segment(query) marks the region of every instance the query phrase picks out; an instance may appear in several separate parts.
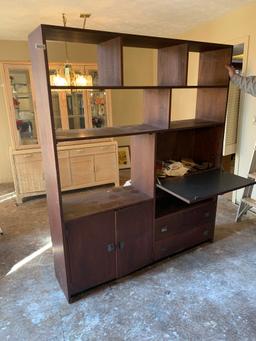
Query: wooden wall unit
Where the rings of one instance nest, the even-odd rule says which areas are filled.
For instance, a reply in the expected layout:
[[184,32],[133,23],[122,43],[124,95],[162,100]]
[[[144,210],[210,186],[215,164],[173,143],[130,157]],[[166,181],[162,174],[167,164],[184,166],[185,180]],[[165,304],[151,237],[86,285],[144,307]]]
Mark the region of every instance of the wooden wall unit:
[[[40,113],[39,118],[45,176],[56,276],[69,302],[73,300],[76,294],[96,285],[127,274],[152,262],[207,241],[213,241],[217,198],[219,194],[250,185],[254,181],[223,172],[220,168],[228,85],[228,78],[222,68],[231,61],[232,47],[225,45],[132,35],[127,34],[42,25],[30,34],[29,41],[32,64],[37,96],[37,106]],[[47,40],[93,43],[99,46],[98,51],[100,82],[95,86],[77,88],[82,89],[110,88],[135,89],[145,89],[144,123],[140,125],[94,129],[84,129],[55,133],[54,124],[54,116],[51,103],[51,90],[59,88],[50,85],[48,76],[47,47]],[[132,136],[132,165],[131,178],[132,186],[101,190],[94,192],[62,193],[61,186],[60,166],[62,161],[58,163],[57,145],[64,141],[80,141],[119,136]],[[158,73],[159,77],[157,86],[133,86],[124,84],[122,50],[124,46],[158,49]],[[211,169],[182,177],[159,179],[155,178],[155,161],[174,158],[178,161],[184,157],[193,158],[198,162],[205,161],[212,164]],[[193,88],[198,90],[196,119],[171,121],[171,97],[173,88]],[[199,85],[193,86],[187,85],[188,52],[200,52]],[[77,154],[77,170],[85,166],[90,173],[91,165],[91,158],[86,158],[82,162]],[[74,87],[59,87],[60,90],[77,89]]]

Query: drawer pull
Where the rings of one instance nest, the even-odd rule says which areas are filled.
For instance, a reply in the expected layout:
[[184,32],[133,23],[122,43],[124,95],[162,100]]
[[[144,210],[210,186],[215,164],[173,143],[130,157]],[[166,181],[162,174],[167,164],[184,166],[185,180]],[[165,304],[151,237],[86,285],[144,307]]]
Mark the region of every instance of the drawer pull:
[[209,235],[209,231],[207,230],[206,229],[203,233],[204,236],[208,236]]
[[168,231],[168,226],[166,225],[164,226],[162,226],[160,231],[162,232],[160,233],[164,233]]
[[209,217],[210,216],[210,212],[205,212],[204,215],[205,217]]
[[115,245],[112,243],[108,244],[107,245],[107,251],[109,252],[113,252],[115,249]]
[[27,154],[23,156],[25,157],[23,158],[29,158],[33,156],[35,154]]
[[123,250],[125,245],[124,241],[120,241],[119,243],[118,241],[118,248],[121,250]]

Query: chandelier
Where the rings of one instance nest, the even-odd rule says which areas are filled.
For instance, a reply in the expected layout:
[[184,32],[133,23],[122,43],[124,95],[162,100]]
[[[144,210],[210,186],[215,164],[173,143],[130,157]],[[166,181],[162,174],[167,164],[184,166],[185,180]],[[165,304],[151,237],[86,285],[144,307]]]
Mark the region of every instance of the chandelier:
[[[69,64],[68,48],[67,41],[65,41],[65,48],[66,62],[64,66],[63,70],[56,70],[55,73],[50,76],[50,81],[51,85],[56,86],[92,86],[92,77],[87,71],[83,73],[79,72],[75,72],[72,68],[72,64],[70,62]],[[84,19],[83,24],[83,30],[85,27],[87,17],[88,18],[92,15],[90,14],[83,13],[79,16]],[[67,18],[64,12],[62,15],[63,24],[65,28],[67,24]]]

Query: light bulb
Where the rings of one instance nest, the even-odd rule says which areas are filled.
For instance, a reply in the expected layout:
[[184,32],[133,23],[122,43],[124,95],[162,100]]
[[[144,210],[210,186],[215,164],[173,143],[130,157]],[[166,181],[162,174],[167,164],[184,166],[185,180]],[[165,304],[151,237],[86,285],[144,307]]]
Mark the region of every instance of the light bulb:
[[57,73],[57,74],[53,76],[53,85],[58,86],[67,86],[67,80],[65,78],[61,76]]

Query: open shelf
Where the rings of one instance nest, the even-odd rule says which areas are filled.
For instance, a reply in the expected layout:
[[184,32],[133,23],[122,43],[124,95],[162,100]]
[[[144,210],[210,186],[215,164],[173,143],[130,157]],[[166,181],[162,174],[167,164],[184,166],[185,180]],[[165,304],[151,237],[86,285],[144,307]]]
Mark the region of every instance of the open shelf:
[[194,129],[207,128],[219,126],[223,125],[223,123],[221,122],[204,120],[200,119],[189,119],[187,120],[182,120],[172,121],[171,120],[169,129],[170,131],[187,130]]
[[174,196],[158,188],[156,188],[155,213],[155,217],[156,219],[166,215],[180,211],[185,209],[190,206],[190,205],[181,200]]
[[246,179],[242,177],[232,174],[230,174],[219,169],[215,169],[200,173],[181,177],[169,178],[161,179],[159,183],[155,186],[169,193],[183,201],[189,204],[201,201],[222,194],[245,187],[250,185],[255,184],[255,180],[251,179]]
[[144,124],[140,125],[134,125],[114,127],[96,128],[86,129],[62,130],[56,132],[56,136],[57,142],[69,141],[76,140],[80,140],[93,139],[111,137],[126,136],[142,134],[146,134],[158,132],[164,130],[161,128],[150,125]]
[[171,131],[187,130],[205,128],[214,127],[223,125],[222,122],[211,121],[196,119],[192,119],[188,120],[175,121],[171,122],[169,129],[165,129],[158,127],[146,124],[123,126],[99,128],[83,129],[66,130],[56,131],[56,136],[57,142],[80,140],[97,139],[102,138],[113,137],[126,136],[146,134]]
[[117,187],[105,188],[91,191],[87,190],[70,193],[66,193],[62,195],[63,214],[65,222],[78,219],[82,217],[99,213],[136,204],[142,202],[149,200],[153,200],[149,196],[139,191],[135,188],[131,186],[125,187]]
[[127,86],[103,85],[95,85],[91,86],[50,86],[51,90],[94,90],[115,89],[128,89],[126,90],[133,89],[184,89],[182,88],[186,89],[211,88],[227,88],[227,85],[163,85],[155,86],[131,85]]

